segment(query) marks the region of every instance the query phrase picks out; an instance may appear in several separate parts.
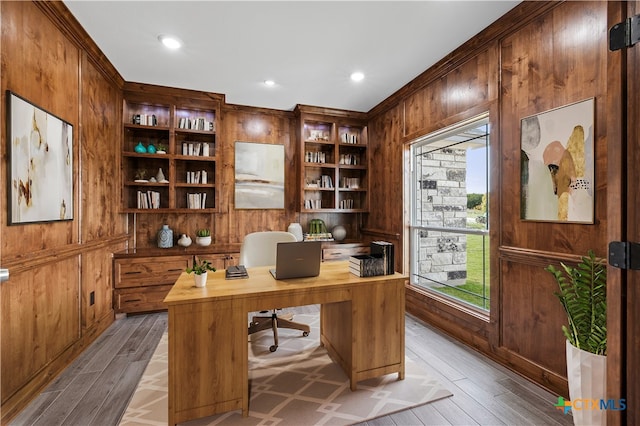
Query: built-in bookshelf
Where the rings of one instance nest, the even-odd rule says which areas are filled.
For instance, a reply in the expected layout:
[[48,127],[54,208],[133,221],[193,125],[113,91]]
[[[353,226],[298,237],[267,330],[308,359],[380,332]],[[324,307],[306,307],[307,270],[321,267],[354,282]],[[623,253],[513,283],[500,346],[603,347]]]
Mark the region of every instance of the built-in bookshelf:
[[215,99],[191,99],[174,95],[170,96],[160,93],[133,93],[126,90],[123,109],[122,178],[122,211],[139,213],[194,212],[216,212],[219,208],[218,192],[217,141],[216,129],[220,102]]
[[301,212],[367,212],[369,208],[368,201],[368,145],[366,120],[359,114],[340,111],[319,111],[314,107],[299,106],[296,110],[300,128],[299,138],[300,164],[300,197],[299,208]]

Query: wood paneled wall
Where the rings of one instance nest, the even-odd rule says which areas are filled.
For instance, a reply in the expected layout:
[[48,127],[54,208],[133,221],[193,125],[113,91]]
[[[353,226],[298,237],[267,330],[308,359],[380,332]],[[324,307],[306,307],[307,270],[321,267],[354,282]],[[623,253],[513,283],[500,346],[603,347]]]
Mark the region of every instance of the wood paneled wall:
[[[386,100],[371,112],[371,141],[373,153],[372,205],[378,206],[369,215],[367,226],[403,235],[403,247],[408,245],[406,226],[400,229],[407,200],[402,198],[403,168],[407,163],[408,143],[415,138],[488,111],[491,124],[490,208],[491,212],[491,314],[488,320],[453,308],[445,302],[417,289],[408,291],[407,309],[552,390],[567,396],[563,336],[560,328],[566,319],[554,294],[555,281],[543,268],[550,263],[572,261],[592,248],[600,257],[607,257],[607,114],[618,113],[607,108],[607,86],[609,78],[619,78],[607,75],[607,2],[566,2],[562,3],[528,2],[521,5]],[[595,131],[595,223],[591,225],[529,222],[520,220],[520,120],[524,117],[592,97],[596,100]]]
[[[117,152],[121,114],[121,84],[113,67],[88,54],[91,41],[84,33],[69,32],[78,25],[59,2],[0,2],[2,36],[1,43],[2,135],[0,173],[0,264],[10,270],[10,280],[0,285],[1,410],[3,424],[16,413],[113,321],[111,263],[112,253],[123,248],[127,239],[125,216],[117,214],[118,185],[114,185],[114,172],[118,170]],[[6,90],[10,90],[74,125],[74,204],[72,221],[7,226],[8,169],[6,122]],[[90,295],[93,291],[95,302],[90,305]]]

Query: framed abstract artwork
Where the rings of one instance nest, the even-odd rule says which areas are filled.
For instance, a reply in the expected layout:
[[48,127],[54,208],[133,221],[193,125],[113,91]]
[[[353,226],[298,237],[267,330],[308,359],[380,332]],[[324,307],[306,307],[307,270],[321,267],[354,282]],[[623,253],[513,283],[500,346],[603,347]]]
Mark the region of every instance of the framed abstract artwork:
[[73,220],[73,125],[36,106],[12,92],[7,91],[8,114],[7,125],[8,154],[10,162],[8,169],[10,187],[8,192],[9,208],[8,220],[10,225],[65,220]]
[[575,223],[594,223],[594,99],[592,98],[521,119],[521,216],[523,220]]
[[284,166],[284,145],[279,145],[235,141],[235,209],[284,209],[284,180],[285,175]]

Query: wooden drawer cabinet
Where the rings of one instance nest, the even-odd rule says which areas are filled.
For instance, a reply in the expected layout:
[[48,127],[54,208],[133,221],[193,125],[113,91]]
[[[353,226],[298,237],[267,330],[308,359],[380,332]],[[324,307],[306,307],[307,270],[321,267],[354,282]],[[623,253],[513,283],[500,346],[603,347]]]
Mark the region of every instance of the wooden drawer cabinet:
[[166,309],[163,300],[181,273],[188,267],[190,258],[186,256],[167,256],[165,257],[152,257],[118,258],[114,260],[114,308],[117,313],[132,313]]
[[322,248],[322,260],[325,261],[347,260],[350,256],[362,254],[367,254],[371,251],[368,246],[357,244],[337,244]]
[[214,254],[198,255],[198,258],[208,260],[216,270],[221,270],[226,268],[232,265],[238,265],[239,253],[231,253],[229,254]]

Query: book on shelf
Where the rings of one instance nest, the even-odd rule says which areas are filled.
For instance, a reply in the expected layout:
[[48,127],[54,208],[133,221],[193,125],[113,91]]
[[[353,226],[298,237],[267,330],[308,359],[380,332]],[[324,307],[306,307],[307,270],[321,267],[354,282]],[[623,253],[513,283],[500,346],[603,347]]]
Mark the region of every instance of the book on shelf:
[[366,255],[354,255],[349,257],[349,271],[353,274],[360,277],[365,277],[385,275],[385,267],[383,257],[374,256],[364,254]]
[[383,259],[384,267],[384,274],[387,275],[395,273],[394,247],[393,243],[388,242],[384,241],[372,241],[370,244],[370,252],[371,256],[375,256]]
[[200,171],[187,171],[186,174],[186,183],[193,184],[206,184],[208,181],[208,175],[205,169]]
[[160,209],[160,193],[156,191],[137,191],[137,209]]
[[206,203],[207,193],[187,193],[187,209],[206,209]]
[[207,120],[205,117],[198,117],[194,118],[186,117],[181,117],[178,121],[178,128],[181,129],[194,130],[211,131],[215,131],[215,122]]

